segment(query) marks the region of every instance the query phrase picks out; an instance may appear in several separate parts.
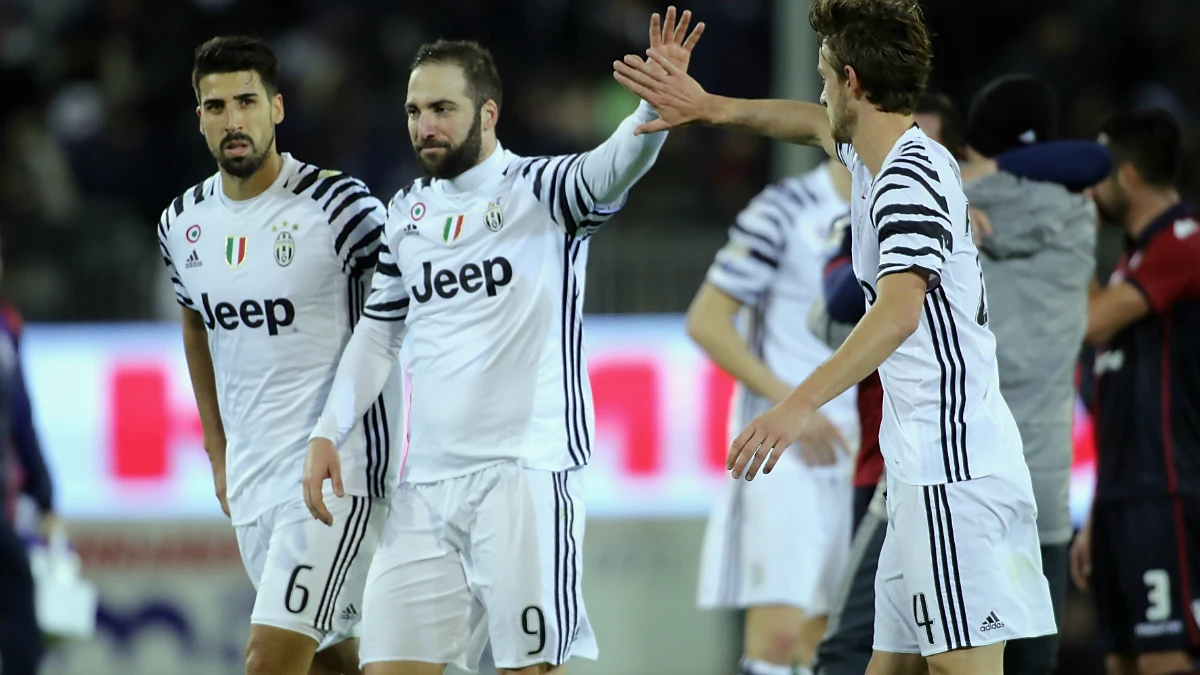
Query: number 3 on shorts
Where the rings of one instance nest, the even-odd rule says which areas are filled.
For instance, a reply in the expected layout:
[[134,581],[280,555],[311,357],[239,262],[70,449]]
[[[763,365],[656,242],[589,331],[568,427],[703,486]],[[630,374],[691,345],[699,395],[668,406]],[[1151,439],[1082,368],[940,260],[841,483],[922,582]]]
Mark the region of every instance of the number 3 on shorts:
[[536,649],[526,652],[531,656],[541,653],[546,646],[545,617],[541,608],[537,606],[529,606],[523,610],[521,617],[522,629],[525,634],[537,637],[539,641]]
[[1158,622],[1168,620],[1172,613],[1171,590],[1171,580],[1167,571],[1163,569],[1154,569],[1144,572],[1143,580],[1147,587],[1147,594],[1148,606],[1145,619],[1149,622]]

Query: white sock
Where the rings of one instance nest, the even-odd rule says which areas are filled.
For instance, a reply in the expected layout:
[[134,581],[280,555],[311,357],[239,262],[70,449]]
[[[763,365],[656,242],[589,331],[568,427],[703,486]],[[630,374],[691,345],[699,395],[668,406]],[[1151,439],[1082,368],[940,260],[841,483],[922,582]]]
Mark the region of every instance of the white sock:
[[740,675],[793,675],[793,671],[791,666],[778,665],[759,660],[756,660],[743,657],[740,663]]

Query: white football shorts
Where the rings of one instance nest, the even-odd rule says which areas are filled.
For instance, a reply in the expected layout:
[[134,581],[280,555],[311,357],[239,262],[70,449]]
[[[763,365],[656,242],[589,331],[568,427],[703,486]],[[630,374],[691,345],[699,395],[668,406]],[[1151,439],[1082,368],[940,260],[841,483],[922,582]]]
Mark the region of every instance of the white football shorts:
[[433,483],[401,485],[393,497],[382,539],[367,581],[360,662],[411,661],[455,665],[466,670],[476,671],[484,648],[489,642],[497,668],[516,669],[541,663],[560,665],[572,657],[596,659],[598,650],[582,599],[583,548],[586,511],[581,470],[554,472],[523,469],[514,462],[502,462],[467,475]]
[[943,485],[911,485],[887,478],[886,504],[889,521],[876,575],[874,649],[878,651],[932,655],[953,650],[1051,634],[1057,631],[1049,588],[1042,569],[1035,502],[1028,467],[1022,462],[1003,471],[979,478]]
[[809,616],[827,615],[831,601],[844,573],[851,542],[853,493],[851,461],[847,460],[831,467],[807,467],[796,448],[790,448],[780,459],[771,474],[759,475],[754,481],[729,480],[710,514],[702,546],[697,601],[699,608],[743,608],[767,605],[785,605],[801,609]]
[[236,536],[245,567],[257,593],[250,623],[275,627],[307,635],[318,642],[318,651],[357,636],[358,625],[363,611],[363,592],[370,564],[380,539],[388,507],[387,500],[347,495],[341,499],[326,491],[324,500],[335,521],[330,527],[312,518],[297,488],[297,499],[277,505],[249,524],[236,527]]

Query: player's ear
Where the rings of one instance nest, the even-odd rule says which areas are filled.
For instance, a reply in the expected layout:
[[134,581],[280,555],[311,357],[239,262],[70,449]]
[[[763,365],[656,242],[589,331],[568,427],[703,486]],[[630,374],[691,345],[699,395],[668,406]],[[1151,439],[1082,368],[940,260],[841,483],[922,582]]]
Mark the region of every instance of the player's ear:
[[272,108],[272,122],[277,125],[281,123],[285,116],[283,97],[281,93],[277,93],[271,98]]
[[847,65],[843,67],[843,81],[851,97],[857,99],[862,93],[862,87],[856,72],[852,66]]
[[493,100],[489,99],[481,106],[480,111],[481,118],[480,120],[482,130],[492,130],[498,125],[499,107]]
[[1141,177],[1135,166],[1130,162],[1123,162],[1115,169],[1117,184],[1123,191],[1127,192],[1134,187],[1141,183]]

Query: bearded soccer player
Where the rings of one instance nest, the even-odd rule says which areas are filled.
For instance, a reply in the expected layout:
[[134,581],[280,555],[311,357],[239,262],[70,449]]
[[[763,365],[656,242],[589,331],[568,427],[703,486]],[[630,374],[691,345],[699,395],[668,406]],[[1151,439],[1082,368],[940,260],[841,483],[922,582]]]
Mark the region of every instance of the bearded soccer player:
[[986,295],[957,161],[913,124],[913,113],[932,66],[931,46],[918,3],[912,0],[813,0],[808,17],[820,40],[819,64],[825,107],[789,101],[746,101],[713,96],[667,60],[651,53],[649,62],[632,55],[614,65],[619,82],[655,106],[661,116],[639,130],[653,132],[692,122],[735,127],[793,142],[822,147],[852,171],[853,267],[870,308],[842,346],[778,405],[751,422],[731,447],[728,463],[734,477],[753,479],[764,466],[768,473],[817,409],[877,369],[885,390],[879,443],[886,463],[888,524],[876,582],[876,615],[870,675],[919,672],[923,656],[931,672],[941,674],[1001,675],[1006,640],[1050,634],[1056,630],[1047,581],[1042,573],[1034,497],[1017,425],[1000,393],[994,339],[988,328]]
[[[477,43],[440,41],[419,48],[409,80],[406,107],[411,142],[429,176],[398,192],[390,204],[384,251],[364,316],[340,362],[335,382],[313,434],[304,486],[315,516],[336,524],[343,520],[321,505],[321,487],[327,478],[338,480],[338,465],[361,451],[344,444],[352,425],[379,392],[384,374],[395,362],[407,329],[408,450],[404,480],[392,502],[380,549],[372,565],[364,611],[363,660],[370,675],[438,675],[452,662],[473,670],[487,641],[500,673],[562,673],[569,657],[596,658],[597,648],[581,594],[585,513],[582,474],[592,452],[594,417],[582,338],[588,240],[625,202],[630,188],[653,166],[666,134],[634,135],[634,128],[657,117],[643,101],[604,143],[586,153],[548,157],[522,157],[503,147],[496,138],[502,103],[501,81],[490,54]],[[651,46],[663,49],[676,68],[685,69],[703,23],[687,37],[688,12],[677,26],[671,9],[662,28],[652,19]]]
[[352,423],[345,444],[353,450],[337,492],[326,497],[340,523],[332,529],[312,520],[296,487],[301,480],[308,436],[321,410],[313,402],[329,392],[337,361],[359,317],[381,245],[385,210],[360,181],[336,171],[318,169],[277,150],[275,128],[284,118],[283,98],[278,89],[276,57],[264,43],[247,37],[217,37],[197,48],[192,78],[200,127],[219,172],[180,195],[163,213],[158,229],[161,249],[182,308],[184,347],[219,501],[234,525],[242,558],[257,593],[246,654],[247,675],[358,674],[357,632],[368,565],[380,536],[398,463],[391,458],[392,440],[398,440],[399,369],[386,367],[381,374],[387,384]]
[[1104,290],[1094,286],[1088,303],[1087,342],[1103,347],[1095,359],[1098,474],[1092,513],[1072,548],[1072,574],[1079,586],[1093,589],[1110,675],[1179,675],[1199,672],[1195,661],[1200,652],[1200,633],[1195,612],[1200,601],[1197,541],[1200,537],[1200,419],[1200,217],[1191,206],[1182,202],[1175,186],[1183,157],[1180,128],[1168,112],[1160,110],[1117,115],[1102,128],[1101,140],[1112,152],[1114,170],[1092,192],[1098,207],[1127,234],[1127,251]]

